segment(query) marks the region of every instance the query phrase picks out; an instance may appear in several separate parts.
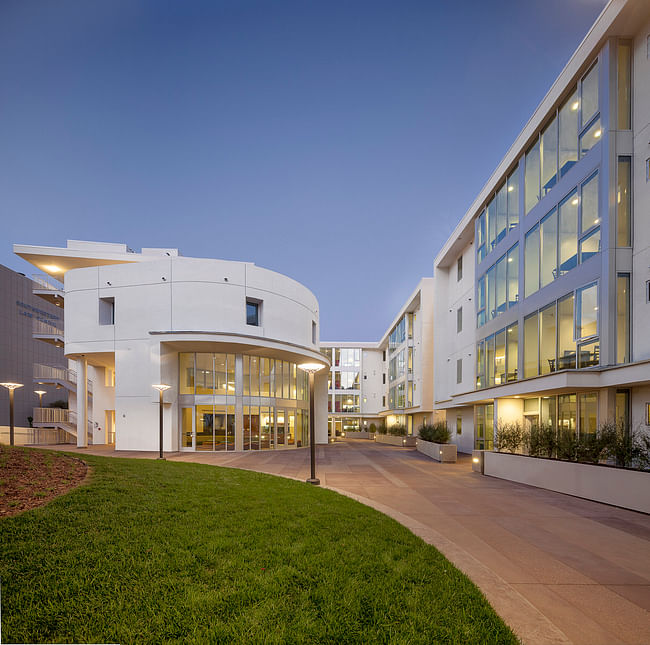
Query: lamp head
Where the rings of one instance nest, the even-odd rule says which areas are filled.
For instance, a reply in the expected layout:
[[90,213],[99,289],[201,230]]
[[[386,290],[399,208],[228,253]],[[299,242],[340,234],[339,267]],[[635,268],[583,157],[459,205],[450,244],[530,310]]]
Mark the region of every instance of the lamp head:
[[153,384],[152,387],[160,391],[161,392],[163,392],[171,388],[171,386],[166,384]]
[[326,367],[322,364],[313,362],[314,363],[304,363],[297,366],[305,372],[311,373],[315,373]]
[[10,390],[14,390],[18,388],[23,387],[24,384],[7,382],[9,383],[0,383],[0,386],[2,386]]
[[38,395],[43,395],[47,393],[46,391],[42,390],[35,390],[37,391],[33,391]]

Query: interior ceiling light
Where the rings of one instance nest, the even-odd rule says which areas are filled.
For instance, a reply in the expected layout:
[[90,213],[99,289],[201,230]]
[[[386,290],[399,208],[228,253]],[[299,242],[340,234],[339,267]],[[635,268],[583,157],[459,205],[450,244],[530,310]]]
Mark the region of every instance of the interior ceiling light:
[[46,264],[48,265],[43,265],[43,269],[48,272],[51,273],[60,273],[64,270],[63,269],[57,265],[51,264]]
[[601,135],[601,130],[599,129],[595,131],[594,136],[595,138],[599,138]]
[[572,111],[576,111],[579,107],[579,101],[575,101],[571,106]]

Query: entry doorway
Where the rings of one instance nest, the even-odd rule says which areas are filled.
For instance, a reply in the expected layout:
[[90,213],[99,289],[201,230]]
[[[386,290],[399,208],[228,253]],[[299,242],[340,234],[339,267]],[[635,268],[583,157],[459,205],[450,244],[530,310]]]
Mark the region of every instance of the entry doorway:
[[105,430],[106,444],[111,445],[115,445],[115,410],[105,410]]

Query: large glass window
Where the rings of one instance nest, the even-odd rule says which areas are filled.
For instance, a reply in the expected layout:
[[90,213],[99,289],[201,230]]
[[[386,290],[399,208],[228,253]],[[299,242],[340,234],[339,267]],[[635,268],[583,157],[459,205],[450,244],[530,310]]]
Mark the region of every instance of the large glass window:
[[500,385],[506,383],[506,333],[505,329],[495,333],[495,385]]
[[487,204],[486,215],[486,219],[488,235],[488,248],[487,246],[488,254],[493,249],[496,243],[497,220],[496,213],[496,198],[494,198]]
[[508,201],[507,194],[507,187],[505,182],[497,191],[496,200],[496,243],[500,242],[505,237],[507,230]]
[[540,225],[541,235],[540,233],[541,249],[540,253],[541,259],[540,284],[542,288],[554,280],[557,276],[557,212],[554,208],[541,222]]
[[584,233],[600,223],[599,208],[598,209],[599,175],[596,173],[589,178],[581,187],[582,204],[581,205],[581,232]]
[[576,394],[568,394],[564,395],[559,395],[557,403],[558,423],[558,428],[562,430],[575,433],[577,429],[577,409]]
[[577,196],[577,191],[573,191],[559,204],[559,265],[558,278],[577,266],[577,246],[578,224],[578,208],[579,200]]
[[487,282],[486,286],[487,290],[487,312],[488,320],[493,320],[496,316],[496,267],[492,266],[488,271],[486,275]]
[[395,327],[391,332],[389,336],[389,350],[392,351],[395,349],[406,340],[406,318],[402,317],[401,319]]
[[617,274],[617,325],[616,329],[617,339],[617,364],[626,363],[630,361],[630,274]]
[[535,225],[526,235],[525,240],[524,270],[525,292],[525,297],[527,297],[539,289],[539,277],[540,245],[539,226]]
[[536,311],[534,314],[527,316],[524,320],[524,377],[529,378],[538,375],[539,371],[538,346],[539,346],[538,321],[538,315]]
[[577,290],[577,301],[576,322],[575,337],[578,339],[585,339],[597,335],[598,331],[597,327],[598,315],[598,285],[595,283]]
[[508,307],[513,307],[519,301],[519,261],[518,244],[510,249],[507,254],[507,297]]
[[580,156],[581,158],[599,142],[602,135],[602,131],[600,122],[600,118],[597,118],[581,135],[579,139],[579,144]]
[[518,324],[514,323],[507,328],[506,333],[506,341],[507,345],[506,350],[506,382],[516,381],[518,377],[518,351],[519,347],[518,336]]
[[618,157],[617,172],[617,246],[622,247],[627,247],[631,246],[631,200],[632,196],[631,191],[631,156]]
[[477,302],[477,326],[479,327],[486,323],[486,297],[485,274],[477,281],[477,294],[476,298]]
[[556,307],[554,302],[552,305],[546,307],[540,311],[540,358],[539,356],[541,374],[546,374],[557,370],[556,361]]
[[617,53],[617,118],[619,130],[627,130],[631,129],[631,48],[629,43],[619,42]]
[[485,258],[486,254],[486,232],[485,211],[483,211],[477,219],[476,229],[477,247],[477,262],[481,262]]
[[496,316],[506,311],[506,267],[507,265],[506,256],[502,256],[496,264],[495,274],[496,284]]
[[576,368],[576,344],[573,337],[574,301],[573,292],[558,301],[558,335],[557,370]]
[[179,394],[194,394],[194,353],[179,353],[179,359],[180,363],[179,370]]
[[476,354],[476,388],[480,389],[486,386],[485,372],[485,343],[483,340],[477,343]]
[[491,387],[495,385],[495,337],[492,335],[486,339],[486,355],[487,387]]
[[542,133],[541,138],[541,196],[546,195],[554,187],[557,182],[558,136],[558,126],[557,119],[553,118],[551,122]]
[[580,242],[580,262],[582,263],[600,252],[601,248],[601,239],[600,228],[596,228],[593,232],[587,234]]
[[581,122],[583,128],[598,111],[598,85],[599,87],[598,78],[599,69],[598,64],[595,64],[584,77],[581,84]]
[[525,162],[525,187],[524,191],[525,203],[525,212],[527,213],[539,202],[540,188],[540,146],[538,139],[526,153]]
[[560,175],[563,176],[576,164],[578,155],[577,143],[579,108],[579,103],[577,91],[576,89],[559,110],[559,159]]
[[579,410],[579,430],[581,435],[590,434],[595,434],[598,426],[598,394],[594,392],[578,394]]
[[507,197],[508,219],[508,230],[510,230],[519,224],[519,173],[518,168],[516,168],[509,176],[507,180]]

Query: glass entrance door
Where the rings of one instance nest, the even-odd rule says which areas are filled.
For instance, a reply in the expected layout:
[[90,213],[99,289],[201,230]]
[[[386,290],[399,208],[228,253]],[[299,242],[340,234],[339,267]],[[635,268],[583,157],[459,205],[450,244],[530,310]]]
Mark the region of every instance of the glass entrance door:
[[[214,451],[235,450],[235,407],[222,405],[196,405],[194,441],[194,448],[198,451]],[[184,421],[183,436],[184,436],[183,447],[190,447],[186,426]]]

